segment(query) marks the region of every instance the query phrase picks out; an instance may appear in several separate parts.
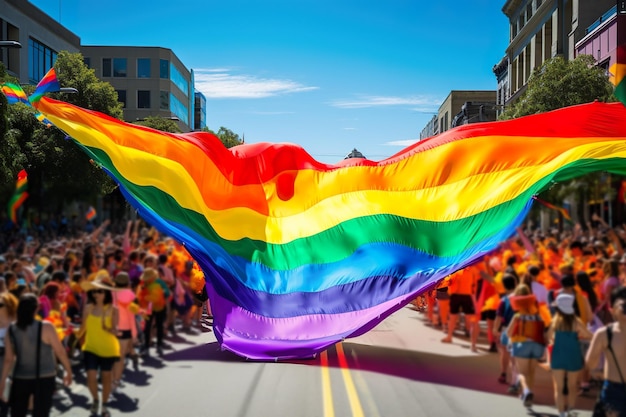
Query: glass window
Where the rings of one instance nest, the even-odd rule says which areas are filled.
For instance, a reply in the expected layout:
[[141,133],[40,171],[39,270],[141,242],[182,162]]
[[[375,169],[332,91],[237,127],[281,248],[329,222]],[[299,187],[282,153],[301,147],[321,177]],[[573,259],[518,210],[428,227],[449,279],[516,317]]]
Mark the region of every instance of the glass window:
[[91,62],[89,57],[84,57],[83,60],[84,64],[89,68],[91,68]]
[[140,78],[150,78],[151,76],[150,59],[148,58],[138,58],[137,61],[137,77]]
[[126,102],[126,90],[116,90],[116,91],[118,95],[118,102],[119,102],[123,104],[123,108],[125,108],[127,107]]
[[29,38],[29,81],[34,84],[38,83],[55,63],[58,53],[47,46],[32,38]]
[[169,92],[165,91],[160,91],[160,110],[169,110]]
[[167,60],[161,59],[160,62],[160,78],[165,79],[169,79],[169,61]]
[[111,77],[112,74],[111,70],[112,66],[112,60],[109,58],[103,58],[102,63],[102,76],[105,77]]
[[150,108],[150,91],[148,90],[138,90],[137,95],[137,108],[148,109]]
[[127,75],[127,59],[125,58],[114,58],[113,61],[113,76],[116,77],[126,77]]
[[171,81],[177,86],[186,97],[188,97],[189,89],[189,83],[181,73],[174,65],[175,64],[170,64]]
[[172,112],[184,123],[188,125],[189,123],[189,118],[188,107],[184,104],[170,92],[170,107]]

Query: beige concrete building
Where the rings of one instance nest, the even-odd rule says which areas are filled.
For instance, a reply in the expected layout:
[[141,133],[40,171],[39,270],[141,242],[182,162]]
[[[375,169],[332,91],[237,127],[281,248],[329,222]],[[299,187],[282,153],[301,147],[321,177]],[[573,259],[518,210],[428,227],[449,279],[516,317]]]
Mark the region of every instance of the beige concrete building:
[[183,132],[194,130],[194,88],[193,71],[188,70],[170,49],[157,47],[109,46],[82,46],[81,51],[88,66],[95,70],[96,77],[108,82],[114,87],[123,106],[125,120],[131,122],[144,119],[150,116],[167,118],[175,120]]
[[53,65],[59,51],[80,52],[80,38],[26,0],[0,0],[0,41],[17,41],[22,48],[14,48],[0,47],[0,59],[10,74],[18,78],[22,84],[36,84]]
[[[499,82],[498,105],[508,104],[518,98],[524,90],[530,75],[546,61],[558,55],[572,60],[575,55],[575,44],[584,37],[586,28],[607,10],[615,4],[617,0],[507,0],[502,9],[510,23],[509,43],[505,58],[493,68]],[[506,82],[501,81],[503,72],[501,65],[504,61],[507,65]]]
[[[442,133],[455,126],[483,121],[495,120],[495,113],[496,91],[491,90],[479,91],[464,91],[454,90],[451,91],[438,110],[437,121],[434,125],[433,133],[436,134]],[[483,109],[485,117],[481,118],[480,113]],[[471,108],[472,114],[467,113]],[[465,122],[460,121],[465,117]],[[476,114],[473,114],[475,109]]]

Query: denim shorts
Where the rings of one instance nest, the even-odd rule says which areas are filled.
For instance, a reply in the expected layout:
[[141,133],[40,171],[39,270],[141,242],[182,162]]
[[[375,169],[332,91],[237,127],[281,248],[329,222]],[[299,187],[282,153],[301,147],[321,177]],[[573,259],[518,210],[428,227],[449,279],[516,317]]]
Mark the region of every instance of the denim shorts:
[[537,342],[531,341],[527,341],[525,342],[518,342],[512,343],[511,353],[513,357],[527,359],[540,359],[544,356],[545,347]]
[[505,331],[504,330],[501,334],[500,338],[500,342],[502,346],[507,347],[509,344],[509,339]]
[[605,380],[600,393],[600,399],[604,406],[605,412],[617,412],[617,416],[626,416],[626,384],[609,381]]

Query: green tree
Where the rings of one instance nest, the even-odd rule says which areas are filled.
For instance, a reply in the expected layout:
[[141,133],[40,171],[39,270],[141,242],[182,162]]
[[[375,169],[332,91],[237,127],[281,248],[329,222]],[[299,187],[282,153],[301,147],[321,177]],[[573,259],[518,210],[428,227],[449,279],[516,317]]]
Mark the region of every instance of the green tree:
[[506,109],[501,116],[501,119],[510,119],[533,114],[541,113],[569,106],[592,102],[596,100],[604,102],[614,101],[613,92],[614,88],[606,75],[605,70],[595,65],[595,59],[589,55],[580,55],[576,59],[568,61],[561,57],[556,57],[545,62],[542,67],[535,71],[529,79],[526,90],[517,101]]
[[[2,94],[0,94],[0,155],[11,155],[15,150],[11,143],[8,142],[5,138],[9,128],[8,119],[8,103],[6,97]],[[12,177],[15,171],[13,168],[15,162],[13,158],[8,158],[0,157],[0,196],[4,197],[4,195],[13,191],[8,191],[14,184]],[[7,73],[3,63],[0,61],[0,84],[6,82],[15,82]]]
[[[1,159],[9,158],[13,159],[12,169],[15,173],[22,168],[26,168],[29,176],[29,187],[31,195],[27,203],[40,209],[44,207],[56,210],[60,209],[64,203],[75,199],[92,200],[98,195],[107,194],[115,188],[115,184],[106,173],[92,163],[88,155],[75,143],[56,127],[46,127],[35,119],[31,108],[21,105],[10,106],[8,113],[9,130],[5,136],[9,149],[2,149]],[[77,94],[55,93],[50,96],[86,108],[98,111],[116,118],[122,118],[122,107],[117,98],[117,94],[110,84],[99,80],[95,75],[94,71],[86,66],[80,53],[60,52],[55,65],[60,86],[77,88]]]
[[[569,106],[597,101],[606,102],[615,101],[613,94],[614,88],[610,82],[604,69],[597,66],[594,57],[587,55],[580,55],[576,59],[568,61],[560,57],[556,57],[546,62],[532,74],[528,82],[526,90],[517,101],[506,109],[500,118],[504,120],[550,111]],[[611,184],[606,179],[611,177],[599,172],[586,175],[577,179],[561,184],[554,184],[547,190],[542,193],[541,198],[559,205],[566,198],[574,195],[579,203],[596,195],[602,196],[611,191]]]
[[227,128],[222,126],[219,129],[217,133],[213,131],[208,128],[204,128],[203,130],[213,134],[219,138],[226,148],[230,148],[242,144],[242,142],[237,134]]
[[173,120],[157,116],[149,116],[143,120],[135,122],[136,124],[148,127],[165,132],[172,133],[180,133],[182,132],[177,123]]

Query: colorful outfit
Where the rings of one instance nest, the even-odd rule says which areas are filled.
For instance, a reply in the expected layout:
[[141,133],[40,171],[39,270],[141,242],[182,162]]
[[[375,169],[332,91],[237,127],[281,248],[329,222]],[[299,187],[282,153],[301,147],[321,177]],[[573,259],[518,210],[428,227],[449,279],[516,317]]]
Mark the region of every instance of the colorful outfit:
[[102,313],[106,315],[103,321],[102,316],[97,316],[91,313],[87,316],[85,326],[86,331],[85,338],[85,342],[82,349],[84,353],[85,366],[87,370],[96,370],[99,368],[103,371],[110,371],[113,365],[120,356],[120,346],[117,337],[109,331],[105,330],[105,325],[107,329],[112,327],[112,314],[107,314],[111,307],[109,307]]
[[170,294],[169,287],[160,279],[158,278],[153,281],[142,283],[137,291],[137,297],[141,308],[151,312],[145,322],[144,336],[144,350],[148,351],[150,343],[152,326],[153,322],[156,322],[157,338],[157,347],[162,349],[164,336],[164,325],[166,317],[166,301]]
[[510,324],[514,326],[510,335],[511,353],[513,357],[529,359],[541,359],[544,353],[545,347],[544,335],[545,325],[539,314],[518,314],[514,316],[513,322]]

